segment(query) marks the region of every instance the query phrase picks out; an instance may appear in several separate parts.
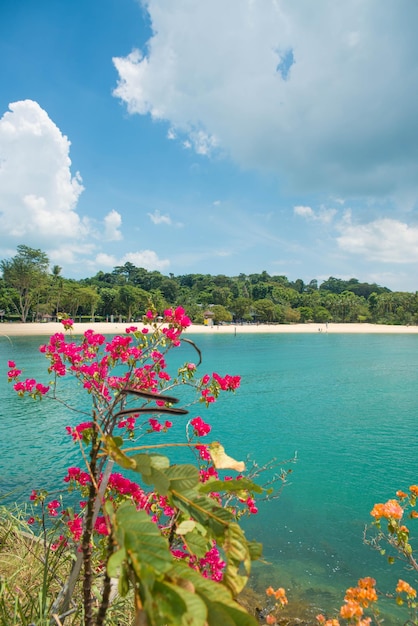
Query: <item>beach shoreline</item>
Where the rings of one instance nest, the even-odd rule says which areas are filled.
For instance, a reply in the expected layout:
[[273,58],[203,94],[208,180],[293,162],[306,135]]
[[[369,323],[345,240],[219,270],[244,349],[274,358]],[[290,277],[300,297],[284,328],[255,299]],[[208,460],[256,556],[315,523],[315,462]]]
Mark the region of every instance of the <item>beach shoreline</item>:
[[[270,334],[314,333],[345,334],[418,334],[418,326],[386,325],[363,323],[330,323],[326,324],[314,323],[300,324],[228,324],[218,326],[192,325],[185,332],[185,337],[189,334],[240,334],[259,333]],[[49,336],[58,332],[65,332],[61,323],[54,322],[38,323],[6,323],[0,323],[0,337],[37,336]],[[72,334],[78,336],[84,334],[85,330],[92,329],[98,333],[105,335],[124,334],[127,328],[135,326],[139,329],[143,328],[142,323],[119,323],[111,322],[79,323],[75,322]]]

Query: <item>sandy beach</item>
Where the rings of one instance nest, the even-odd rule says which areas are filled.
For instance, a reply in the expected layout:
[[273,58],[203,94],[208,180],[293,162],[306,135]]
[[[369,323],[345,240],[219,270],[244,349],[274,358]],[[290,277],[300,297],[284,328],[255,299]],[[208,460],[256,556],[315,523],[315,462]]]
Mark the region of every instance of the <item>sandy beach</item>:
[[[418,326],[402,326],[367,324],[342,324],[332,323],[326,324],[310,323],[308,324],[273,324],[245,325],[235,324],[216,326],[193,325],[187,329],[186,334],[203,334],[217,333],[236,334],[259,333],[331,333],[380,334],[384,333],[395,334],[418,334]],[[33,336],[48,336],[64,330],[62,324],[53,322],[45,323],[0,323],[0,337]],[[128,324],[124,323],[79,323],[75,322],[73,335],[81,335],[88,329],[92,328],[96,332],[106,335],[124,333],[127,327],[132,326],[142,327],[141,323]]]

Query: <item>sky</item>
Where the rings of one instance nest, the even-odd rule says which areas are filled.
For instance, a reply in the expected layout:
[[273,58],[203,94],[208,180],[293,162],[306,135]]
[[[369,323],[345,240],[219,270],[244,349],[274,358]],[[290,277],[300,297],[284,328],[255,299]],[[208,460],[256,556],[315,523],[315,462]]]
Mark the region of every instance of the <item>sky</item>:
[[42,249],[67,278],[85,278],[127,263],[175,276],[192,273],[237,275],[263,272],[321,282],[330,276],[376,283],[394,290],[418,291],[418,2],[410,0],[192,0],[2,0],[0,12],[0,260],[13,257],[19,244]]

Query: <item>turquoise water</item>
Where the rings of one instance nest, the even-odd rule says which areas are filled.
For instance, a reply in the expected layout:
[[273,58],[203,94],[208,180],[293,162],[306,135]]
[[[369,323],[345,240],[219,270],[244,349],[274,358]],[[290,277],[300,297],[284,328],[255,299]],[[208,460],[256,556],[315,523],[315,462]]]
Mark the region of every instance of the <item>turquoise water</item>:
[[[279,499],[260,504],[259,514],[246,522],[247,534],[262,540],[268,564],[255,567],[254,585],[262,587],[267,583],[289,587],[294,599],[328,611],[341,604],[344,588],[354,584],[359,576],[374,575],[382,587],[392,587],[400,570],[390,569],[382,557],[363,544],[362,533],[374,502],[384,502],[398,490],[417,482],[418,336],[395,335],[289,334],[219,335],[214,333],[192,336],[203,352],[202,371],[238,374],[242,375],[242,384],[236,395],[227,395],[208,412],[198,409],[213,425],[212,437],[224,443],[228,453],[238,459],[246,458],[248,452],[260,466],[273,457],[281,461],[297,455],[290,482]],[[34,403],[16,398],[6,383],[7,359],[13,359],[30,374],[44,381],[45,358],[37,352],[41,338],[16,338],[10,342],[3,338],[0,342],[0,388],[2,400],[0,411],[0,489],[4,494],[15,488],[15,498],[22,498],[40,484],[59,488],[66,467],[75,462],[76,448],[71,445],[64,426],[81,421],[64,407],[50,402]],[[196,359],[191,347],[183,347],[176,357],[181,361]],[[412,534],[418,535],[417,522],[411,522]],[[403,573],[407,581],[414,583],[413,576]],[[68,388],[63,391],[72,400],[73,393]]]

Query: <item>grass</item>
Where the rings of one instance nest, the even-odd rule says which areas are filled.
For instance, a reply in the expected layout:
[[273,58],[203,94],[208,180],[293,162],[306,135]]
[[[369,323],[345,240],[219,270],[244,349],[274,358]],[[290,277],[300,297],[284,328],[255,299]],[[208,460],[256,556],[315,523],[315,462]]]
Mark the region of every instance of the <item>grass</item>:
[[[28,515],[24,509],[0,507],[0,626],[20,626],[24,625],[43,626],[50,626],[51,620],[50,609],[70,571],[75,558],[74,551],[67,548],[59,548],[55,551],[50,549],[55,534],[53,529],[49,530],[43,538],[33,534],[26,521]],[[109,610],[106,625],[111,626],[131,626],[134,616],[132,605],[132,597],[126,599],[116,598]],[[65,619],[65,625],[80,626],[83,621],[81,586],[78,582],[69,614]],[[98,598],[100,593],[100,577],[98,576],[94,590]],[[60,626],[60,621],[57,617],[53,622]]]

